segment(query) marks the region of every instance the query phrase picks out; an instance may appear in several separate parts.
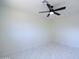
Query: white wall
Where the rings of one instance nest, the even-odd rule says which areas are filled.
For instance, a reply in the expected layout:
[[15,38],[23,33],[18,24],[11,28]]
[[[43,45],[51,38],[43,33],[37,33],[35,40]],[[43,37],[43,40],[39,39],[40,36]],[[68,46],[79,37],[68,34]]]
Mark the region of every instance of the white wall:
[[0,23],[2,23],[1,26],[2,31],[0,32],[2,32],[1,35],[2,35],[0,41],[0,51],[3,53],[0,54],[1,56],[8,55],[12,53],[18,52],[19,51],[28,50],[30,48],[36,47],[37,45],[37,47],[41,45],[43,45],[50,41],[49,38],[50,38],[49,35],[50,37],[49,33],[48,22],[45,22],[45,20],[34,15],[28,12],[23,12],[18,10],[12,9],[4,9],[4,11],[2,12],[4,12],[2,20],[4,20]]
[[53,41],[63,44],[68,46],[73,47],[79,48],[79,16],[77,15],[73,16],[70,16],[56,19],[53,23],[51,29],[52,27],[52,31]]
[[[8,54],[13,53],[20,51],[21,51],[34,47],[44,44],[45,44],[51,41],[50,39],[52,36],[52,41],[60,43],[68,46],[75,47],[79,47],[79,23],[78,16],[63,17],[57,18],[54,20],[48,21],[35,15],[28,12],[24,12],[12,9],[6,9],[6,11],[4,11],[3,18],[1,20],[1,35],[0,39],[1,37],[0,42],[0,56],[3,56]],[[51,28],[51,32],[50,30]]]

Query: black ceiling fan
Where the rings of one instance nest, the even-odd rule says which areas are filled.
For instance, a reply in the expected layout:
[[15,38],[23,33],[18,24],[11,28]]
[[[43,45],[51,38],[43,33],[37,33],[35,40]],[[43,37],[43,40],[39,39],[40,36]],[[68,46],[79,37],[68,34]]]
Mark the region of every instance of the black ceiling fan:
[[60,15],[62,14],[55,12],[58,11],[63,10],[67,8],[65,6],[60,8],[54,9],[53,10],[54,5],[53,7],[52,5],[47,2],[49,1],[44,0],[43,3],[46,3],[47,8],[48,6],[49,11],[42,11],[38,13],[48,13],[47,17],[49,17],[49,16],[54,14],[59,16]]

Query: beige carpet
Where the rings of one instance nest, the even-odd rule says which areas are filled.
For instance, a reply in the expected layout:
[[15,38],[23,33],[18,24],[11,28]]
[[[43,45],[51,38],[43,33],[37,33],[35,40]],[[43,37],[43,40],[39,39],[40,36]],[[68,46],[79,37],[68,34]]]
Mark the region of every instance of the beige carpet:
[[66,47],[67,46],[63,46],[56,44],[51,44],[37,48],[26,51],[22,52],[19,52],[19,53],[8,56],[0,58],[1,59],[79,59],[79,49]]

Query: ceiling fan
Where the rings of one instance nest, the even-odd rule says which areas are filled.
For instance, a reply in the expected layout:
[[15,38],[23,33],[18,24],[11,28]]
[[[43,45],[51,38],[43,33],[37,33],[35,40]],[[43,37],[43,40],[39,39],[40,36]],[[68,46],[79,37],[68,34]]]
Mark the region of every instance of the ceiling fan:
[[44,0],[43,3],[45,3],[49,10],[50,11],[42,11],[38,13],[48,13],[47,17],[49,17],[49,16],[54,14],[58,16],[62,14],[59,13],[55,11],[58,11],[63,10],[67,8],[65,6],[60,8],[54,9],[53,10],[54,5],[53,7],[52,5],[47,2],[49,1]]

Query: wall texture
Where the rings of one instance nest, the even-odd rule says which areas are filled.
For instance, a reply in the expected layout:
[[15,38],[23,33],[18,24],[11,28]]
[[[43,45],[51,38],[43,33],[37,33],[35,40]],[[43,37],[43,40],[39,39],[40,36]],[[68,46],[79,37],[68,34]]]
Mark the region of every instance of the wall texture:
[[31,13],[22,11],[20,10],[21,11],[14,9],[8,9],[10,8],[6,9],[8,8],[4,9],[4,7],[2,11],[3,11],[2,15],[3,13],[3,17],[1,18],[2,22],[1,20],[2,25],[1,23],[1,27],[2,31],[1,29],[2,34],[1,32],[0,47],[1,49],[0,50],[1,54],[0,55],[2,56],[13,53],[25,50],[28,50],[30,48],[39,47],[37,46],[43,45],[49,42],[50,40],[49,41],[50,36],[49,32],[48,29],[49,31],[48,24],[49,26],[48,22],[43,19],[38,17]]
[[66,45],[71,47],[75,47],[79,48],[79,16],[77,15],[73,16],[69,16],[61,18],[56,19],[53,24],[51,22],[52,26],[51,24],[52,31],[52,35],[54,40],[53,41]]

